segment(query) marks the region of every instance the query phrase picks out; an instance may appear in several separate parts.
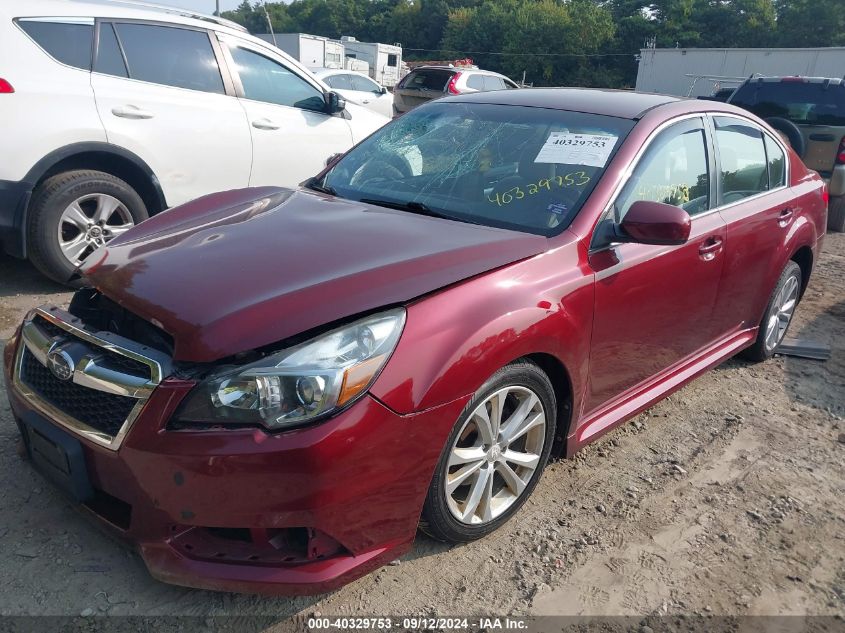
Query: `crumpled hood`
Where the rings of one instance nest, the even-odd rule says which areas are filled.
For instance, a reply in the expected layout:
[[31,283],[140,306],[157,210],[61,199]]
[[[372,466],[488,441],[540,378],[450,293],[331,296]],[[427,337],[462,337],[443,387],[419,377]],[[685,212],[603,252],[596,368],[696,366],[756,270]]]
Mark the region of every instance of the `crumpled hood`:
[[411,214],[309,192],[266,187],[212,194],[155,216],[115,240],[89,258],[81,270],[93,286],[130,311],[163,329],[175,338],[175,360],[207,362],[266,345],[349,316],[404,302],[492,269],[545,251],[548,243],[544,237]]

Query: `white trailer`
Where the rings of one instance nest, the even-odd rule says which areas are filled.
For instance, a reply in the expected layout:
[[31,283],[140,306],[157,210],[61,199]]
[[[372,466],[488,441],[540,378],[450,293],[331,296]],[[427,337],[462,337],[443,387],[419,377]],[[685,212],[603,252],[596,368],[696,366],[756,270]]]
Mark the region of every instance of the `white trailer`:
[[343,43],[325,37],[301,33],[279,33],[274,36],[270,34],[258,34],[257,36],[264,40],[274,44],[307,67],[343,68],[344,52]]
[[378,83],[387,87],[392,87],[400,80],[400,70],[402,63],[402,46],[379,43],[363,42],[357,41],[354,37],[344,36],[341,41],[345,48],[345,56],[369,63],[369,76]]
[[683,96],[704,96],[712,94],[716,88],[734,87],[753,74],[768,76],[786,76],[795,75],[839,78],[845,73],[845,47],[824,48],[771,48],[767,49],[743,48],[688,48],[665,49],[647,48],[641,50],[636,86],[637,91]]

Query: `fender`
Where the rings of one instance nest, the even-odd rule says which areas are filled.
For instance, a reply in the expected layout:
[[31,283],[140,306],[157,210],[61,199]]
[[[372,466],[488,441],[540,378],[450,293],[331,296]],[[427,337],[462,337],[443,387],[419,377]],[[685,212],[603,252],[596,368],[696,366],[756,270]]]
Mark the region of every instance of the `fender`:
[[[531,354],[545,354],[553,357],[562,365],[570,384],[556,386],[558,390],[571,392],[573,420],[577,418],[586,384],[590,343],[594,294],[594,274],[578,262],[578,245],[573,236],[571,242],[539,255],[479,276],[423,298],[408,306],[406,326],[400,342],[384,370],[371,389],[372,394],[393,410],[405,414],[428,409],[472,394],[497,370],[516,359]],[[553,269],[560,272],[549,277],[549,258],[556,259]]]
[[156,198],[161,209],[167,209],[166,199],[157,176],[145,161],[135,154],[119,146],[101,142],[82,142],[68,145],[55,150],[46,155],[32,167],[21,182],[25,190],[23,202],[17,206],[13,225],[19,236],[20,248],[14,250],[12,254],[26,258],[26,235],[27,217],[31,195],[38,182],[57,165],[65,160],[81,154],[93,153],[117,156],[130,162],[144,173],[152,184]]

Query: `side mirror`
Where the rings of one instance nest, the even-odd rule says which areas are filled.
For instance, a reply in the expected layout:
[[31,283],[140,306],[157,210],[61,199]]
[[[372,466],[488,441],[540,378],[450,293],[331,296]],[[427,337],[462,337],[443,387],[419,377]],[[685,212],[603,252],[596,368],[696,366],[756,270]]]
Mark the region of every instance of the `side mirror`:
[[379,93],[383,95],[387,94],[388,92],[387,88],[385,86],[381,86],[380,89]]
[[326,111],[330,114],[335,114],[343,111],[346,107],[346,100],[337,93],[332,91],[324,94],[324,96],[326,107]]
[[682,208],[672,205],[658,202],[646,201],[638,201],[633,203],[624,217],[620,225],[623,234],[616,238],[622,241],[658,245],[678,245],[686,243],[689,238],[691,226],[691,220],[689,214]]
[[325,162],[326,167],[331,167],[343,157],[344,153],[336,153],[329,156],[326,160],[326,164]]

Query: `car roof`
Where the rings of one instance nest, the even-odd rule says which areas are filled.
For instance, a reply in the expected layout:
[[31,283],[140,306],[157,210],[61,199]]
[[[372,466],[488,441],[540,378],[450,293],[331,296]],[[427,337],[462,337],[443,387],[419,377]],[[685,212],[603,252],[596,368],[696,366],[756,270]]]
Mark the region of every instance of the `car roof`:
[[504,90],[474,93],[466,95],[447,97],[444,101],[483,103],[506,105],[538,107],[589,113],[632,119],[638,118],[653,108],[669,103],[694,101],[672,96],[620,90],[576,88],[526,88],[515,90]]
[[24,17],[71,17],[116,18],[160,21],[231,32],[246,37],[248,33],[246,29],[237,23],[214,16],[176,7],[162,5],[134,0],[28,0],[24,2],[0,2],[0,16],[13,18]]

